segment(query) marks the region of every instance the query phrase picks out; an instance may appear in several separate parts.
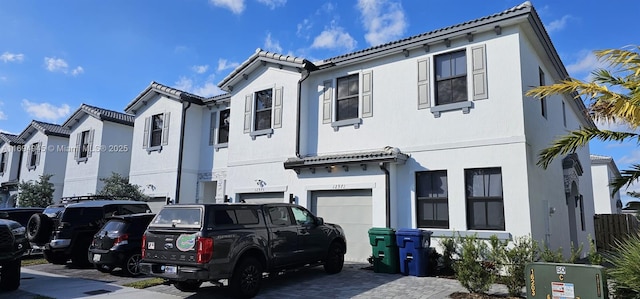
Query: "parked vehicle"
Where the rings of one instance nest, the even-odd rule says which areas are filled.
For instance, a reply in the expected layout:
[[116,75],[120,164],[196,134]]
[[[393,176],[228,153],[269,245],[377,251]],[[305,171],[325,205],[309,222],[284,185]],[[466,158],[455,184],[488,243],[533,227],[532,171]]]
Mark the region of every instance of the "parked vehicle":
[[[36,207],[17,207],[13,208],[0,208],[0,219],[7,219],[15,221],[19,223],[24,227],[27,227],[28,221],[33,214],[39,213],[43,212],[44,208]],[[37,246],[32,246],[29,242],[24,255],[29,255],[39,253],[41,253],[41,249]]]
[[25,236],[25,228],[19,223],[12,220],[0,219],[0,289],[8,291],[17,289],[20,284],[20,280],[21,258],[28,247],[28,242]]
[[94,236],[88,253],[89,259],[94,265],[96,269],[107,274],[115,268],[120,267],[126,275],[133,276],[140,274],[139,265],[141,258],[141,251],[142,237],[148,225],[155,215],[150,213],[145,213],[141,214],[136,214],[116,216],[110,218]]
[[205,280],[215,283],[222,279],[227,279],[233,296],[248,298],[255,296],[260,289],[263,272],[272,273],[307,266],[323,265],[326,272],[332,274],[342,271],[346,249],[346,241],[343,230],[339,225],[326,223],[301,206],[281,203],[283,204],[221,204],[169,205],[164,207],[149,225],[143,237],[141,272],[147,274],[168,279],[177,288],[184,291],[196,291]]
[[39,246],[44,246],[43,254],[47,261],[54,264],[66,264],[69,259],[78,266],[91,265],[87,257],[88,249],[93,239],[94,234],[102,227],[108,217],[115,215],[121,215],[150,212],[150,208],[144,202],[121,200],[95,200],[66,204],[59,204],[48,207],[41,213],[33,214],[27,225],[27,236],[29,241]]

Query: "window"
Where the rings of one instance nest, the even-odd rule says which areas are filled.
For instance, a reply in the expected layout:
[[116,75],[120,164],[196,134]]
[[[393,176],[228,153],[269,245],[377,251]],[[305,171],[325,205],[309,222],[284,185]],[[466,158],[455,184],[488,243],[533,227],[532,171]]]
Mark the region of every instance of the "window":
[[438,55],[435,58],[435,64],[436,86],[435,90],[436,94],[436,105],[441,105],[459,102],[463,102],[468,100],[467,79],[467,73],[466,50]]
[[152,121],[151,136],[150,145],[151,147],[160,146],[161,144],[162,137],[163,123],[163,115],[159,114],[152,116]]
[[32,143],[30,147],[27,159],[28,170],[34,170],[39,163],[40,153],[41,148],[40,147],[40,143]]
[[504,208],[503,201],[501,168],[488,168],[486,169],[469,169],[465,170],[466,197],[467,205],[467,225],[469,229],[486,230],[505,230]]
[[230,109],[226,109],[219,112],[218,130],[218,134],[217,143],[219,144],[223,144],[228,143],[229,135],[230,112]]
[[298,225],[302,225],[304,226],[313,224],[315,222],[315,218],[307,211],[301,208],[297,207],[292,207],[292,210],[294,217],[295,220]]
[[[252,139],[255,139],[257,136],[264,135],[271,137],[275,129],[282,127],[283,104],[283,87],[276,87],[255,92],[245,96],[244,124],[243,133],[249,133]],[[220,122],[227,120],[226,129],[225,134],[221,137],[228,138],[228,110],[227,117],[220,116]]]
[[438,171],[416,172],[416,192],[417,214],[418,212],[417,223],[417,227],[442,228],[449,228],[447,172],[443,170]]
[[0,161],[0,173],[4,174],[3,173],[5,172],[6,164],[7,154],[8,153],[4,152],[1,154]]
[[[541,113],[543,117],[547,118],[547,107],[546,98],[544,97],[540,99],[541,109]],[[545,75],[543,71],[539,67],[539,86],[544,86],[545,84]]]
[[257,131],[269,129],[271,128],[271,119],[273,99],[273,93],[272,89],[262,90],[263,91],[256,92],[255,97],[255,111],[254,120],[255,118],[254,126],[254,130]]
[[284,206],[280,206],[282,207],[270,207],[268,210],[272,225],[283,226],[287,226],[292,224],[292,223],[288,210],[288,208]]
[[566,102],[562,101],[562,108],[563,122],[565,128],[567,125],[566,110],[565,103]]
[[89,149],[89,131],[82,131],[80,138],[81,136],[80,142],[81,146],[79,156],[81,158],[87,158],[88,153]]
[[337,89],[336,112],[336,121],[358,118],[358,107],[359,85],[358,74],[354,74],[346,77],[338,78],[337,81]]
[[149,151],[157,151],[161,150],[162,146],[168,145],[169,130],[170,118],[170,111],[165,113],[155,114],[151,116],[145,118],[144,134],[143,139],[143,147]]

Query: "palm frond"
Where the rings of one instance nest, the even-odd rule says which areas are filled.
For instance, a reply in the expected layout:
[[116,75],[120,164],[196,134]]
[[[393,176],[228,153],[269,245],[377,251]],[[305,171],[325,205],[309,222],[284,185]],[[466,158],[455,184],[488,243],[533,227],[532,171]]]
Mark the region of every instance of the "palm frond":
[[605,130],[600,130],[596,128],[580,128],[582,129],[572,131],[567,135],[561,137],[555,140],[550,147],[543,149],[539,154],[538,165],[546,169],[553,160],[560,155],[575,152],[575,150],[588,144],[590,140],[597,139],[604,141],[617,141],[621,142],[625,140],[634,138],[640,141],[638,133],[620,132]]
[[636,164],[631,165],[630,169],[622,170],[621,173],[621,177],[614,179],[611,185],[613,187],[612,191],[612,195],[614,194],[622,188],[627,187],[636,182],[640,177],[640,165]]

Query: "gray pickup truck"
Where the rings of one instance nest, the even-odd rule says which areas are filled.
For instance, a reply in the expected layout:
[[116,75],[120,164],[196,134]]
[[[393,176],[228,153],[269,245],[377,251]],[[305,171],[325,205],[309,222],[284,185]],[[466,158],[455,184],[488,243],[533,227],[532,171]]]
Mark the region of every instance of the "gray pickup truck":
[[232,296],[243,298],[251,298],[258,293],[264,273],[278,273],[282,271],[308,266],[323,265],[326,272],[332,274],[340,272],[343,267],[346,250],[346,238],[340,225],[326,223],[301,206],[283,203],[261,204],[239,204],[211,204],[169,205],[164,207],[150,223],[143,237],[141,272],[149,275],[169,279],[177,289],[185,291],[196,291],[205,280],[222,285],[219,280],[227,280]]
[[0,219],[0,290],[6,291],[10,291],[18,289],[20,282],[21,259],[26,250],[29,248],[29,243],[25,236],[26,229],[19,223],[15,221],[4,219]]

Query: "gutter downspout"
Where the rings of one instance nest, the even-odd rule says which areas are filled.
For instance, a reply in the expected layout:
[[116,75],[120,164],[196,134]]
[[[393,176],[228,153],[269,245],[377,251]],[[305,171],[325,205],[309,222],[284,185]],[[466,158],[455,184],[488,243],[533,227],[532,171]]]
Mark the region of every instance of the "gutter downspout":
[[310,75],[311,71],[308,67],[307,63],[305,63],[304,68],[304,73],[302,78],[298,81],[297,88],[297,99],[296,122],[296,135],[295,146],[296,144],[295,153],[296,157],[300,158],[300,136],[301,116],[300,118],[301,112],[301,103],[302,99],[301,92],[302,87],[301,86],[303,81],[307,79]]
[[179,203],[180,197],[179,199],[181,184],[181,179],[182,167],[183,157],[184,137],[186,118],[185,120],[186,114],[186,110],[190,108],[191,102],[187,101],[187,106],[182,109],[181,129],[180,134],[179,154],[178,161],[177,172],[176,187],[176,191],[174,199],[174,203],[177,204]]
[[386,228],[391,228],[390,221],[391,214],[390,207],[391,204],[390,199],[391,194],[390,189],[390,173],[387,167],[388,163],[382,162],[379,165],[380,169],[384,172],[385,176],[385,197],[386,219]]

